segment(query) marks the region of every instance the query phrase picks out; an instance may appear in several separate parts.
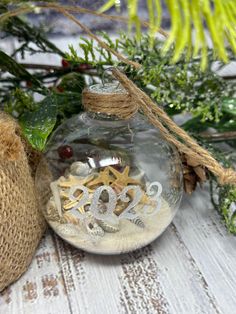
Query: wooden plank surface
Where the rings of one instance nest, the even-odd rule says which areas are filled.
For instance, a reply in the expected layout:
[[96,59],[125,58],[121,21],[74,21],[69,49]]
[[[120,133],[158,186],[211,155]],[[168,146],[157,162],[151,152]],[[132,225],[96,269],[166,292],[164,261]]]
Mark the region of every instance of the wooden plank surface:
[[3,292],[0,297],[0,313],[11,314],[47,314],[108,313],[179,313],[234,313],[236,308],[236,299],[235,295],[236,287],[235,273],[236,267],[236,238],[228,234],[221,223],[218,215],[211,207],[207,192],[201,191],[183,201],[180,209],[171,225],[161,237],[147,247],[131,253],[118,256],[101,256],[85,253],[70,246],[61,240],[51,231],[47,232],[38,249],[29,270],[14,284]]

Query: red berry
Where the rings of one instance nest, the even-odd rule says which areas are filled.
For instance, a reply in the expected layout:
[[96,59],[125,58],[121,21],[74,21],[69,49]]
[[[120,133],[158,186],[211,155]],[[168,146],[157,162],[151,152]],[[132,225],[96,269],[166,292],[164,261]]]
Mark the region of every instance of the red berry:
[[63,60],[62,58],[61,63],[64,68],[70,67],[68,66],[70,65],[68,61],[64,59]]
[[57,86],[56,88],[59,93],[63,93],[64,92],[64,88],[60,86]]
[[31,81],[26,81],[26,86],[29,88],[31,88],[33,84],[32,83]]
[[88,70],[94,68],[89,64],[85,63],[80,63],[82,64],[78,64],[80,65],[74,69],[77,71],[83,71]]
[[72,147],[68,145],[63,145],[65,146],[61,146],[57,149],[59,157],[62,159],[68,159],[72,157],[73,155],[73,151]]

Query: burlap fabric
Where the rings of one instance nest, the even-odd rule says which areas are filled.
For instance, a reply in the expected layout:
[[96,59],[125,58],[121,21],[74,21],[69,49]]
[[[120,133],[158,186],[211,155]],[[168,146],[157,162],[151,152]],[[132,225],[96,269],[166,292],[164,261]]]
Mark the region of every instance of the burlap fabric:
[[[24,273],[31,261],[37,246],[46,228],[46,223],[42,215],[38,200],[39,194],[36,195],[34,180],[35,165],[38,160],[38,155],[30,152],[26,142],[20,137],[20,129],[17,123],[11,118],[5,114],[0,112],[0,291],[14,281]],[[32,167],[28,164],[30,158]],[[47,186],[41,190],[48,190]]]

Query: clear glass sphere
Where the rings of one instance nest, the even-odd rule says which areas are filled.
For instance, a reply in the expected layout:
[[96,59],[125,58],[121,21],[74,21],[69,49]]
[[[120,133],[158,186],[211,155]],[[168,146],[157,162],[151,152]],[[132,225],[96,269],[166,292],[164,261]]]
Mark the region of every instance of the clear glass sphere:
[[163,139],[158,130],[148,123],[145,117],[139,114],[128,120],[123,120],[104,114],[85,112],[68,120],[55,131],[49,142],[45,156],[53,176],[51,187],[51,195],[45,210],[45,217],[50,225],[58,235],[73,245],[86,251],[102,254],[118,254],[134,250],[148,244],[157,238],[171,222],[179,206],[183,191],[181,162],[177,150]]

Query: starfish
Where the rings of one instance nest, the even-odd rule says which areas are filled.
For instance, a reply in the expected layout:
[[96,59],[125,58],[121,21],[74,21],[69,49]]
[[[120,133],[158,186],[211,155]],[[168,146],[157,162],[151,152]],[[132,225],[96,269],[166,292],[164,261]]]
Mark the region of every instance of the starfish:
[[[83,196],[83,192],[82,194],[81,192],[75,200],[69,200],[71,201],[63,205],[63,208],[66,210],[68,210],[72,208],[77,204],[75,203],[78,203]],[[84,210],[85,212],[84,207],[87,205],[91,204],[91,200],[90,198],[92,197],[89,197],[88,201],[85,203],[87,204],[85,204],[79,208],[79,211],[84,212]],[[89,192],[93,192],[94,191],[89,189],[88,188]]]
[[109,175],[109,167],[106,167],[105,170],[101,171],[100,172],[97,178],[96,178],[88,183],[88,187],[89,187],[99,184],[108,185],[114,181],[113,177]]
[[87,177],[83,178],[81,178],[77,176],[69,175],[68,179],[63,181],[59,181],[59,183],[58,185],[63,188],[70,188],[71,186],[80,185],[84,185],[91,181],[93,179],[94,175],[91,175]]
[[113,168],[113,167],[110,166],[108,167],[110,171],[115,177],[116,178],[112,185],[114,187],[119,189],[117,190],[122,190],[123,188],[129,184],[140,185],[140,182],[136,180],[129,176],[130,167],[128,166],[126,166],[123,172],[120,172]]
[[[69,189],[67,192],[63,191],[60,192],[61,197],[65,197],[64,198],[65,201],[63,206],[64,210],[68,210],[72,208],[80,201],[83,196],[83,191],[80,190],[74,192],[74,196],[75,196],[75,192],[77,192],[77,194],[76,199],[72,200],[70,198],[69,193]],[[89,205],[91,202],[90,198],[91,194],[89,194],[89,199],[85,205],[80,208],[79,209],[80,212],[84,212],[84,206]],[[86,187],[89,193],[93,193],[94,191],[91,189],[87,187]]]
[[[64,210],[69,210],[73,208],[76,204],[78,201],[79,200],[74,200],[70,202],[63,206]],[[85,206],[90,205],[91,203],[91,201],[86,202],[83,206],[82,206],[77,209],[82,213],[86,212],[85,211]]]
[[69,198],[68,194],[68,190],[67,193],[65,190],[61,190],[60,193],[60,197],[63,199],[68,199]]

